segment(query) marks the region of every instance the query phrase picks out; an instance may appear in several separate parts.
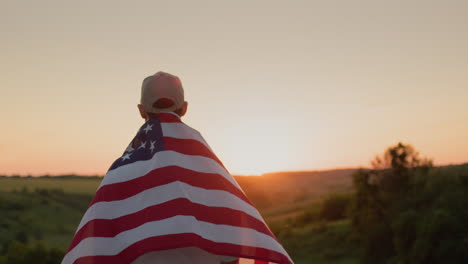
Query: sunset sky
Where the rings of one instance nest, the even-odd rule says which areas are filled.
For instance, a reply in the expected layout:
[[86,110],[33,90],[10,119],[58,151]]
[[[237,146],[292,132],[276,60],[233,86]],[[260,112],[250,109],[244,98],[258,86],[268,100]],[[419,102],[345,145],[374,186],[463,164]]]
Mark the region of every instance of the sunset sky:
[[435,1],[332,1],[218,1],[16,1],[0,0],[0,120],[2,124],[0,143],[0,174],[104,174],[114,160],[119,157],[143,121],[137,112],[142,79],[160,70],[180,76],[190,108],[183,121],[202,133],[215,152],[233,174],[259,174],[265,172],[367,166],[373,157],[399,141],[412,144],[424,155],[434,159],[436,164],[468,163],[468,1],[445,0]]

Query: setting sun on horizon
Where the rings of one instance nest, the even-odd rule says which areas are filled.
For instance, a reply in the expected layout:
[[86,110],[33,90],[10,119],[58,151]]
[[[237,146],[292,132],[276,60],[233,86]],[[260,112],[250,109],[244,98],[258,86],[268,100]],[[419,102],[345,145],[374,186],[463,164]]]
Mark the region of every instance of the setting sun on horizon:
[[189,106],[183,121],[200,132],[230,172],[237,175],[258,175],[269,172],[368,166],[372,158],[400,141],[411,145],[438,165],[468,163],[468,15],[468,3],[460,1],[442,1],[430,4],[425,1],[348,1],[337,4],[333,1],[218,1],[176,2],[148,1],[144,4],[84,1],[70,3],[52,0],[46,2],[5,2],[0,9],[0,27],[2,34],[0,75],[2,136],[0,140],[0,175],[55,175],[73,173],[83,175],[105,174],[112,162],[120,156],[143,122],[136,107],[139,101],[141,83],[145,77],[159,71],[165,71],[180,77]]

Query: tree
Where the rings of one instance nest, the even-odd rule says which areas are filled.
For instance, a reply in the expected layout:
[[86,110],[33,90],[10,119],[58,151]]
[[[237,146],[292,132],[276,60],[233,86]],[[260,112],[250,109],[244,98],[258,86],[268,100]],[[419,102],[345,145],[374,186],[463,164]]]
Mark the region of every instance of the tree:
[[430,160],[419,157],[418,153],[409,145],[399,143],[389,148],[381,157],[377,157],[373,162],[373,170],[361,170],[353,175],[353,181],[355,189],[351,213],[353,230],[358,234],[364,247],[363,263],[420,264],[468,263],[468,215],[468,166],[452,166],[433,168]]
[[432,166],[432,161],[426,158],[421,158],[418,152],[410,145],[399,143],[394,146],[388,148],[382,156],[378,156],[371,162],[372,166],[372,170],[361,170],[353,174],[353,184],[356,192],[353,201],[351,213],[351,217],[354,230],[362,239],[364,246],[364,263],[381,263],[390,262],[397,257],[401,245],[406,245],[412,241],[412,237],[398,240],[395,235],[401,230],[408,230],[403,221],[401,229],[396,229],[394,216],[399,214],[410,198],[411,198],[416,186],[415,175],[427,173]]

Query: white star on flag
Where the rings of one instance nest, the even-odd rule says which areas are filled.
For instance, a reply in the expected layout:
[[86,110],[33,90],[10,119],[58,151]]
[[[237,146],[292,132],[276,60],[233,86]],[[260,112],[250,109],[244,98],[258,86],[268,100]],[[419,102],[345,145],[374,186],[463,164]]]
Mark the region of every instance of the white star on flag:
[[150,144],[150,148],[151,152],[153,152],[155,148],[155,145],[156,141],[151,141]]
[[128,159],[129,161],[131,154],[130,153],[126,153],[126,154],[122,156],[122,161],[124,161]]
[[144,133],[148,133],[148,131],[151,131],[153,126],[152,124],[147,124],[147,125],[143,130],[146,132]]
[[140,149],[147,147],[146,146],[146,142],[142,142],[140,146],[137,148]]

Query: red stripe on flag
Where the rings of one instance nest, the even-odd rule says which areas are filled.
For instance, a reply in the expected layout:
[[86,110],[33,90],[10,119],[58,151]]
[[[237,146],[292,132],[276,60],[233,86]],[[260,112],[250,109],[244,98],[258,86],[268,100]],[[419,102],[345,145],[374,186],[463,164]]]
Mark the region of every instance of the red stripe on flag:
[[244,194],[243,192],[222,176],[217,174],[206,173],[198,172],[175,166],[168,166],[160,168],[154,170],[145,175],[129,181],[121,182],[102,186],[97,192],[91,204],[92,205],[98,202],[120,200],[128,198],[145,190],[177,181],[183,182],[196,187],[213,190],[221,190],[226,191],[236,196],[251,205],[253,205]]
[[145,223],[169,218],[174,216],[181,215],[193,216],[200,221],[216,224],[220,224],[241,227],[250,228],[276,239],[264,223],[253,217],[241,211],[220,207],[211,207],[191,202],[184,198],[179,198],[168,202],[148,207],[135,213],[126,215],[115,219],[94,219],[85,224],[76,234],[70,246],[69,251],[85,238],[90,237],[114,237],[120,233],[137,227]]
[[116,255],[108,256],[88,256],[77,259],[73,264],[126,264],[130,263],[139,257],[147,253],[160,250],[172,249],[186,247],[195,246],[213,254],[239,257],[243,258],[258,259],[269,262],[273,262],[281,264],[293,264],[287,257],[280,253],[262,248],[237,245],[225,243],[218,243],[203,238],[195,234],[185,233],[187,234],[175,234],[153,237],[138,241],[125,249]]
[[183,154],[190,155],[195,155],[202,156],[210,158],[214,160],[224,168],[224,166],[215,154],[202,143],[196,140],[192,139],[185,139],[175,138],[166,136],[163,137],[164,145],[164,150],[170,150],[175,151]]
[[181,119],[177,116],[175,114],[167,113],[159,113],[155,115],[159,118],[159,119],[161,123],[181,123]]
[[268,261],[256,260],[255,259],[254,264],[268,264],[269,262]]

